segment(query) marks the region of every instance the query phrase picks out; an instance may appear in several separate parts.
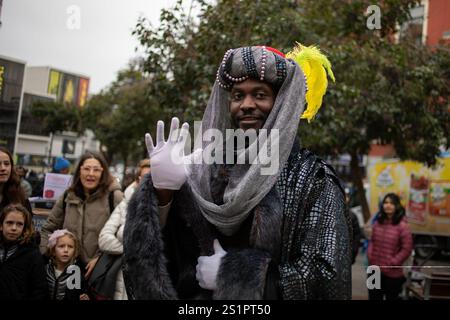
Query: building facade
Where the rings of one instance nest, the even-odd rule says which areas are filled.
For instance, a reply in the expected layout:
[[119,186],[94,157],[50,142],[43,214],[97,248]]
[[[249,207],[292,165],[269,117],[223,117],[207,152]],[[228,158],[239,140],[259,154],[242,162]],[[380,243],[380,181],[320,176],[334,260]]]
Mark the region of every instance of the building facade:
[[48,135],[44,131],[42,124],[37,121],[31,113],[32,105],[37,101],[55,101],[61,103],[74,105],[79,108],[83,108],[86,104],[89,85],[89,77],[71,72],[61,70],[50,66],[36,67],[27,67],[24,79],[24,88],[23,101],[17,147],[15,151],[18,164],[27,166],[37,171],[47,171],[57,156],[63,156],[74,163],[79,156],[87,150],[99,151],[99,143],[95,139],[93,134],[90,130],[79,136],[73,132],[60,132]]
[[400,27],[400,39],[406,37],[412,37],[417,43],[421,43],[428,46],[435,46],[441,44],[450,44],[450,0],[422,0],[421,5],[411,9],[411,19]]
[[9,57],[0,56],[0,146],[5,147],[12,152],[15,150],[18,130],[20,123],[20,115],[22,103],[23,87],[24,81],[25,67],[26,63]]

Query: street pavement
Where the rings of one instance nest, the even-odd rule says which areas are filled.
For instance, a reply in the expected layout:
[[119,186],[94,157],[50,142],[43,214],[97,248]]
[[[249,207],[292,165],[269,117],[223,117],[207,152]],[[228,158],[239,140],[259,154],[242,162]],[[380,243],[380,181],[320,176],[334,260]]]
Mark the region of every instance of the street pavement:
[[368,293],[366,285],[366,280],[367,276],[366,271],[366,267],[364,266],[365,254],[366,253],[362,254],[360,249],[360,252],[356,258],[355,262],[352,266],[352,300],[368,300]]
[[[366,275],[365,257],[365,253],[361,253],[361,249],[360,252],[356,259],[355,264],[352,265],[352,300],[368,300],[368,293],[366,285],[367,273]],[[418,263],[423,266],[419,269],[424,273],[441,272],[446,272],[450,273],[450,253],[444,253],[435,258],[426,262],[419,260]],[[413,261],[410,259],[410,263]]]

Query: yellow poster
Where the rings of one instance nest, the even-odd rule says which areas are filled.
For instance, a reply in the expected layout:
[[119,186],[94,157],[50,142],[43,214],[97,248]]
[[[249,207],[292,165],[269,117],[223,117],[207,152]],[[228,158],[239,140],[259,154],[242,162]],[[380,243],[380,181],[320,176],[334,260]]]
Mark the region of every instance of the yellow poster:
[[440,181],[432,181],[430,186],[429,205],[429,211],[430,215],[438,217],[446,217],[450,218],[450,180],[442,180]]
[[53,70],[50,71],[50,76],[48,88],[48,94],[50,94],[54,95],[58,97],[59,93],[61,74],[60,72]]
[[1,97],[3,86],[4,73],[5,67],[0,65],[0,99]]
[[68,79],[66,85],[64,93],[63,102],[66,103],[72,103],[74,98],[74,86],[73,81],[72,79]]
[[84,106],[86,103],[87,98],[89,81],[88,79],[80,78],[79,83],[78,103],[79,108],[80,107],[84,107]]
[[442,235],[450,235],[450,158],[440,158],[435,168],[429,168],[419,163],[410,161],[387,161],[378,163],[369,169],[368,177],[370,184],[370,205],[371,213],[374,214],[379,210],[379,204],[386,193],[392,192],[396,193],[400,196],[402,203],[406,210],[408,221],[413,232],[418,233]]

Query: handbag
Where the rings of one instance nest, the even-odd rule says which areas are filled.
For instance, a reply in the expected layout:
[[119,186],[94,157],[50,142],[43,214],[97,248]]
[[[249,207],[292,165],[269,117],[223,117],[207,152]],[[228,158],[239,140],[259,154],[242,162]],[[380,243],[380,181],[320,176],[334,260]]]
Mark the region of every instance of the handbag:
[[91,275],[88,280],[88,284],[89,290],[90,295],[93,300],[112,300],[114,297],[117,276],[122,266],[122,255],[115,255],[104,253],[102,253],[99,258],[93,270]]

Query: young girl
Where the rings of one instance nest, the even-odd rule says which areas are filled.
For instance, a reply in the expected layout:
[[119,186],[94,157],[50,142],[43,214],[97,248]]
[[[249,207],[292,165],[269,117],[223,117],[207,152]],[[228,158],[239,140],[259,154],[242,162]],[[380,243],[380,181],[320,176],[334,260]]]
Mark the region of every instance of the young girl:
[[[49,260],[46,266],[46,274],[48,285],[50,300],[89,300],[89,296],[85,293],[87,288],[84,276],[84,271],[85,267],[78,258],[79,252],[79,244],[74,234],[65,229],[61,230],[60,229],[53,232],[50,236],[48,242],[48,249],[47,254]],[[69,269],[70,265],[74,267]]]
[[19,204],[10,204],[1,211],[0,218],[0,300],[7,299],[23,300],[27,299],[42,300],[47,297],[47,286],[45,278],[44,262],[37,246],[34,240],[34,234],[31,215],[25,207]]

